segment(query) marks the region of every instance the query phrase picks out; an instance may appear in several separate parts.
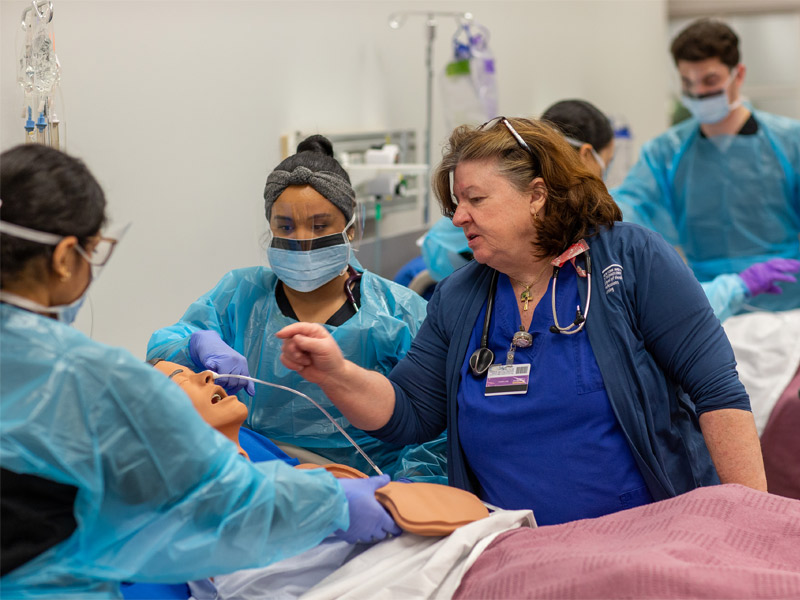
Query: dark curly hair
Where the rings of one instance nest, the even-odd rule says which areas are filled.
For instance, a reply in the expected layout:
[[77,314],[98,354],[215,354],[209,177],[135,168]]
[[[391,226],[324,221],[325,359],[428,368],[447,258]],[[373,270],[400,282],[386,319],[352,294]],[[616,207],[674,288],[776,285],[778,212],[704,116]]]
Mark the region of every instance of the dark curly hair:
[[697,62],[711,58],[719,58],[721,62],[731,69],[740,63],[739,40],[735,32],[727,25],[720,21],[706,18],[695,21],[682,30],[675,38],[671,45],[671,54],[676,65],[681,60],[692,62]]

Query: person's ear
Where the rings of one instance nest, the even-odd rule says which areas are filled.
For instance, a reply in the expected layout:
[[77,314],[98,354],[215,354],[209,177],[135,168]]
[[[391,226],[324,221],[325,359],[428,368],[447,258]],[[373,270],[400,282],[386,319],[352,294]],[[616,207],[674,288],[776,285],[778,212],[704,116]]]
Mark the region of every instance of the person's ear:
[[746,68],[744,64],[740,63],[737,67],[737,73],[734,79],[735,84],[738,92],[743,83],[746,73]]
[[544,181],[541,177],[536,177],[531,183],[529,187],[530,191],[530,210],[532,215],[538,215],[546,203],[547,197],[547,188]]
[[591,164],[590,159],[594,160],[592,153],[592,146],[588,143],[584,143],[578,150],[579,155],[584,165]]
[[75,247],[78,243],[77,237],[73,236],[67,236],[56,245],[53,252],[50,265],[53,274],[58,280],[63,282],[68,280],[72,274],[72,267],[74,263],[73,252]]

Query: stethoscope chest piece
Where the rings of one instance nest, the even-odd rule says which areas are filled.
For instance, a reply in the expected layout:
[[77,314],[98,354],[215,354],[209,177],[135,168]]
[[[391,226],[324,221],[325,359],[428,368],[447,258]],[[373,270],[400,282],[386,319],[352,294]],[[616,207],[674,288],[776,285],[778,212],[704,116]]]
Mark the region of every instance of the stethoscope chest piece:
[[469,361],[470,368],[474,375],[479,376],[484,375],[488,370],[494,361],[494,354],[488,347],[481,347],[472,354]]

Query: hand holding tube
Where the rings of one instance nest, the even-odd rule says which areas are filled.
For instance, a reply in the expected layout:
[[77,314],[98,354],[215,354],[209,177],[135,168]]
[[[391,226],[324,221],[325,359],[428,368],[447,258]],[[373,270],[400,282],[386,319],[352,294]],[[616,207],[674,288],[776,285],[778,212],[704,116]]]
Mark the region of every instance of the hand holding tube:
[[752,265],[743,271],[739,275],[744,282],[751,296],[755,296],[764,293],[781,294],[782,290],[776,283],[780,281],[789,282],[795,282],[796,278],[792,274],[800,271],[800,261],[792,259],[780,258],[776,258]]
[[379,541],[390,535],[400,535],[401,531],[392,518],[375,497],[375,491],[389,483],[390,479],[389,474],[367,479],[342,479],[338,480],[344,492],[348,502],[350,524],[347,530],[337,530],[333,535],[350,543]]
[[338,344],[323,326],[315,323],[298,322],[284,328],[275,335],[283,341],[280,359],[283,365],[298,372],[307,381],[317,384],[328,398],[342,413],[349,422],[356,427],[367,430],[375,430],[385,426],[393,412],[395,401],[394,389],[388,379],[379,372],[365,369],[344,358]]
[[[217,332],[209,330],[202,330],[192,334],[189,344],[189,352],[193,361],[204,368],[220,373],[244,375],[250,376],[246,358],[226,344],[221,338]],[[255,392],[253,383],[245,380],[221,378],[217,381],[230,395],[244,388],[249,395],[253,396]]]

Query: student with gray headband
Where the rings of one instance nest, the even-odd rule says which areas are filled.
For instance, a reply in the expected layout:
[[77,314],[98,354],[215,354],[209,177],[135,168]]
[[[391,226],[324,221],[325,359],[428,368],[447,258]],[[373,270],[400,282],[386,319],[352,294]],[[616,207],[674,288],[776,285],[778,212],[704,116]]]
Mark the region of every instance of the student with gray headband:
[[[414,292],[362,269],[354,257],[351,244],[355,235],[356,200],[349,176],[334,157],[332,145],[327,138],[315,134],[300,143],[295,154],[282,161],[268,176],[264,190],[265,214],[268,225],[266,254],[271,267],[255,266],[231,271],[210,291],[193,303],[177,323],[153,333],[148,346],[148,358],[160,357],[195,368],[210,369],[218,373],[250,375],[304,392],[329,411],[382,470],[396,476],[445,482],[444,441],[439,439],[423,447],[402,448],[380,442],[350,425],[317,387],[280,364],[280,342],[274,334],[286,325],[300,321],[322,323],[338,341],[350,360],[366,368],[387,374],[406,353],[425,316],[426,302]],[[370,466],[314,405],[292,393],[231,378],[218,380],[231,392],[243,390],[253,398],[243,397],[250,411],[245,425],[280,444],[289,454],[309,460],[338,462],[369,472]]]

